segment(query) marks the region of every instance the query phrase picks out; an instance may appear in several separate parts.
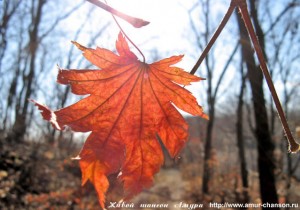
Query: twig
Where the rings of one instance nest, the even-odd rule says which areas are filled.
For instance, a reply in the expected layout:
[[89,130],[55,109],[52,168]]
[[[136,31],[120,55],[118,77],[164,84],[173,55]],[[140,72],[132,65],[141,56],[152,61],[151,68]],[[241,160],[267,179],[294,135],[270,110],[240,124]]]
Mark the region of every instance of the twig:
[[220,24],[214,33],[212,37],[207,45],[196,63],[193,68],[190,72],[190,74],[195,74],[195,73],[210,50],[216,40],[227,23],[229,19],[235,8],[235,5],[231,4],[222,20]]
[[291,132],[289,127],[283,110],[275,88],[271,77],[261,48],[257,38],[251,21],[250,16],[248,12],[247,5],[245,0],[231,0],[237,2],[238,2],[238,6],[242,15],[243,20],[247,29],[249,35],[260,63],[261,69],[265,77],[268,86],[274,101],[281,122],[286,136],[289,144],[289,152],[290,152],[294,153],[299,151],[300,150],[300,146],[295,140]]
[[246,0],[231,0],[231,3],[223,19],[212,37],[201,55],[193,68],[190,73],[194,74],[197,70],[206,56],[223,29],[227,23],[231,15],[236,7],[240,10],[245,25],[253,45],[259,61],[263,73],[272,96],[282,125],[289,144],[289,152],[295,153],[300,151],[300,147],[299,143],[297,143],[292,135],[279,99],[271,77],[261,48],[255,33],[250,17],[247,7]]
[[101,8],[106,11],[111,13],[111,14],[115,15],[131,24],[133,26],[137,28],[139,28],[147,25],[151,22],[146,21],[142,19],[133,17],[123,13],[117,10],[102,2],[97,0],[86,0],[89,2]]

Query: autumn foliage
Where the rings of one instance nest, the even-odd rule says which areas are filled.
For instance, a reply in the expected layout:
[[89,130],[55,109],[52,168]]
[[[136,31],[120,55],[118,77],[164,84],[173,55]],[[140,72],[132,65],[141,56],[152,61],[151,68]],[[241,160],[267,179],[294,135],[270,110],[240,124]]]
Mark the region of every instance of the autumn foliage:
[[159,170],[164,160],[162,149],[158,136],[172,158],[176,157],[186,143],[188,135],[188,126],[184,119],[175,107],[196,116],[207,117],[190,92],[179,85],[188,85],[202,79],[184,71],[180,68],[172,66],[180,61],[183,56],[173,56],[151,64],[139,61],[135,54],[131,52],[124,36],[120,32],[116,45],[118,55],[106,49],[101,48],[91,49],[73,42],[81,51],[82,49],[84,57],[100,69],[69,70],[59,69],[58,83],[71,86],[72,92],[78,95],[88,95],[88,96],[74,104],[56,111],[52,111],[44,105],[32,100],[40,110],[44,119],[50,121],[55,128],[61,130],[66,126],[77,132],[91,132],[84,145],[79,155],[82,174],[82,185],[89,180],[94,186],[98,194],[100,204],[104,209],[105,195],[109,186],[108,176],[112,174],[118,174],[118,179],[123,186],[124,198],[128,199],[152,185],[153,177]]

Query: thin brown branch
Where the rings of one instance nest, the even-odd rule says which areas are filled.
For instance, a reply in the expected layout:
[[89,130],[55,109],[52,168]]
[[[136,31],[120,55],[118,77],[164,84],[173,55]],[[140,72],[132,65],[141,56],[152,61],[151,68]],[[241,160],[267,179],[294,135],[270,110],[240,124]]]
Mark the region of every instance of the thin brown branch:
[[133,17],[119,11],[100,1],[96,0],[85,0],[95,5],[112,14],[126,21],[132,25],[133,26],[137,28],[139,28],[147,25],[151,22],[146,21],[142,19]]
[[266,63],[262,50],[256,36],[250,17],[245,0],[232,0],[232,1],[238,2],[238,6],[242,15],[242,17],[253,45],[259,61],[263,73],[272,96],[279,115],[283,128],[289,144],[289,151],[293,153],[298,152],[300,149],[300,145],[297,143],[292,135],[289,127],[283,110],[279,99],[275,88]]
[[195,73],[201,64],[204,59],[207,55],[213,45],[223,29],[227,23],[229,19],[235,8],[235,5],[233,4],[231,4],[222,20],[220,24],[214,33],[212,37],[207,45],[196,63],[193,68],[190,72],[190,74],[195,74]]
[[266,63],[264,55],[258,40],[256,36],[247,7],[246,0],[231,0],[230,6],[219,26],[210,40],[203,52],[194,66],[190,73],[193,74],[195,73],[210,50],[216,40],[227,23],[232,13],[236,7],[238,7],[242,15],[243,20],[253,45],[259,61],[263,73],[272,96],[281,122],[286,136],[289,144],[289,152],[294,153],[300,151],[300,147],[299,143],[297,143],[292,135],[279,99]]

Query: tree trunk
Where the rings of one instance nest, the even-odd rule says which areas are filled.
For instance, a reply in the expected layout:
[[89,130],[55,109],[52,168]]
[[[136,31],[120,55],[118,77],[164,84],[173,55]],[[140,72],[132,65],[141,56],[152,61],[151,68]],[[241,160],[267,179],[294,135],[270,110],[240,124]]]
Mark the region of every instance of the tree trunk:
[[[242,54],[243,60],[246,64],[251,88],[252,92],[252,97],[254,109],[255,121],[255,133],[257,141],[258,149],[258,165],[260,188],[262,203],[278,203],[278,197],[276,192],[274,169],[273,155],[274,145],[272,141],[269,129],[267,112],[266,107],[263,89],[263,76],[259,66],[256,65],[253,51],[250,46],[251,46],[250,40],[243,22],[239,16],[238,18],[238,22],[242,47]],[[260,27],[256,22],[255,27],[257,32],[259,32],[258,37],[264,51],[264,36]],[[250,4],[254,5],[254,0],[251,0]],[[251,18],[257,19],[257,16]],[[253,14],[258,15],[255,13],[251,13]]]
[[[29,28],[29,40],[28,44],[29,62],[29,71],[27,75],[23,74],[23,80],[24,84],[23,89],[25,91],[25,95],[22,95],[23,91],[21,91],[19,98],[19,102],[16,106],[16,115],[14,124],[11,133],[8,137],[9,139],[17,142],[21,142],[26,132],[27,125],[27,121],[28,105],[29,104],[28,99],[31,95],[33,91],[33,86],[35,73],[35,69],[36,56],[38,48],[39,41],[38,32],[42,17],[42,9],[46,2],[46,0],[38,0],[36,10],[32,9],[32,21]],[[35,1],[32,1],[32,8],[36,8],[34,7]]]
[[[211,165],[209,163],[210,158],[211,160],[212,140],[212,136],[214,124],[215,112],[215,100],[213,90],[213,81],[212,83],[213,77],[213,68],[210,64],[210,58],[211,58],[208,54],[205,59],[205,62],[207,74],[207,81],[208,85],[206,93],[207,93],[207,100],[209,112],[208,114],[210,119],[209,120],[207,124],[206,131],[205,143],[204,148],[204,161],[203,170],[202,187],[202,191],[203,195],[205,194],[209,194],[209,186],[211,185],[210,181],[212,178],[213,173],[213,169]],[[202,2],[204,7],[203,10],[205,18],[205,27],[204,38],[206,43],[208,43],[210,35],[210,20],[209,16],[210,12],[210,2],[211,1],[207,0]],[[213,61],[213,57],[212,55],[212,59]]]
[[9,28],[9,24],[11,20],[13,15],[16,11],[19,6],[21,1],[5,1],[0,3],[2,7],[1,10],[2,10],[2,14],[0,22],[0,75],[3,76],[1,75],[5,72],[2,72],[2,60],[4,56],[6,50],[7,44],[7,29]]
[[213,173],[213,168],[209,165],[209,161],[211,157],[212,141],[212,137],[214,122],[214,102],[213,104],[209,103],[210,105],[210,109],[209,113],[210,119],[208,122],[206,132],[206,138],[204,150],[204,166],[203,173],[202,186],[202,190],[203,194],[209,194],[209,186],[211,177]]
[[248,173],[246,161],[244,144],[243,127],[243,109],[244,101],[243,101],[245,86],[246,81],[246,77],[244,74],[243,67],[243,63],[241,66],[241,77],[242,81],[240,89],[239,98],[238,96],[237,116],[237,120],[236,125],[237,133],[236,131],[237,136],[237,140],[238,152],[240,163],[240,167],[242,180],[243,190],[243,201],[244,203],[248,203],[249,201],[248,188],[249,187],[248,182]]

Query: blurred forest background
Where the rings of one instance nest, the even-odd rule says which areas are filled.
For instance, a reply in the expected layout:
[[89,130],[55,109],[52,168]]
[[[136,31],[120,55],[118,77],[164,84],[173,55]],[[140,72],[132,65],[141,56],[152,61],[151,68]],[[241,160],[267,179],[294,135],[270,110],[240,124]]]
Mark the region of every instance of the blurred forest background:
[[[61,0],[0,0],[0,96],[0,209],[100,209],[92,185],[80,186],[81,176],[77,161],[70,158],[77,156],[86,134],[76,134],[69,130],[62,132],[54,130],[49,123],[43,121],[37,109],[27,100],[31,98],[43,102],[53,109],[58,109],[80,99],[69,92],[69,87],[56,84],[57,64],[63,68],[91,68],[92,66],[84,60],[80,52],[70,44],[70,40],[75,40],[89,47],[101,46],[109,49],[115,49],[114,44],[119,31],[109,14],[84,1]],[[162,169],[156,176],[154,186],[133,199],[133,203],[169,203],[170,207],[178,202],[193,203],[225,202],[242,203],[300,203],[300,155],[288,153],[286,140],[272,100],[264,81],[255,55],[239,14],[237,12],[232,17],[209,54],[200,67],[196,74],[207,79],[195,88],[190,88],[210,117],[209,121],[186,115],[186,119],[190,125],[190,134],[189,141],[178,160],[169,160],[166,154],[165,164]],[[260,43],[263,50],[291,129],[299,141],[300,134],[300,0],[248,0],[249,11]],[[124,26],[140,48],[144,50],[148,61],[170,56],[179,53],[184,54],[188,62],[184,63],[185,70],[190,71],[214,32],[229,5],[230,1],[195,0],[187,2],[173,0],[163,9],[166,13],[151,14],[155,16],[160,15],[164,30],[172,30],[176,23],[185,20],[184,28],[177,29],[181,32],[168,37],[170,41],[177,38],[178,45],[170,44],[166,41],[159,43],[159,39],[164,37],[164,31],[153,31],[152,36],[142,29],[133,29],[129,26]],[[107,201],[119,201],[119,191],[112,186]],[[184,18],[172,14],[173,5],[184,14]],[[170,16],[173,20],[173,25],[163,25],[163,19]],[[139,11],[139,7],[150,1],[135,1],[135,9]],[[159,2],[151,1],[160,12]],[[149,26],[160,22],[151,22]]]

